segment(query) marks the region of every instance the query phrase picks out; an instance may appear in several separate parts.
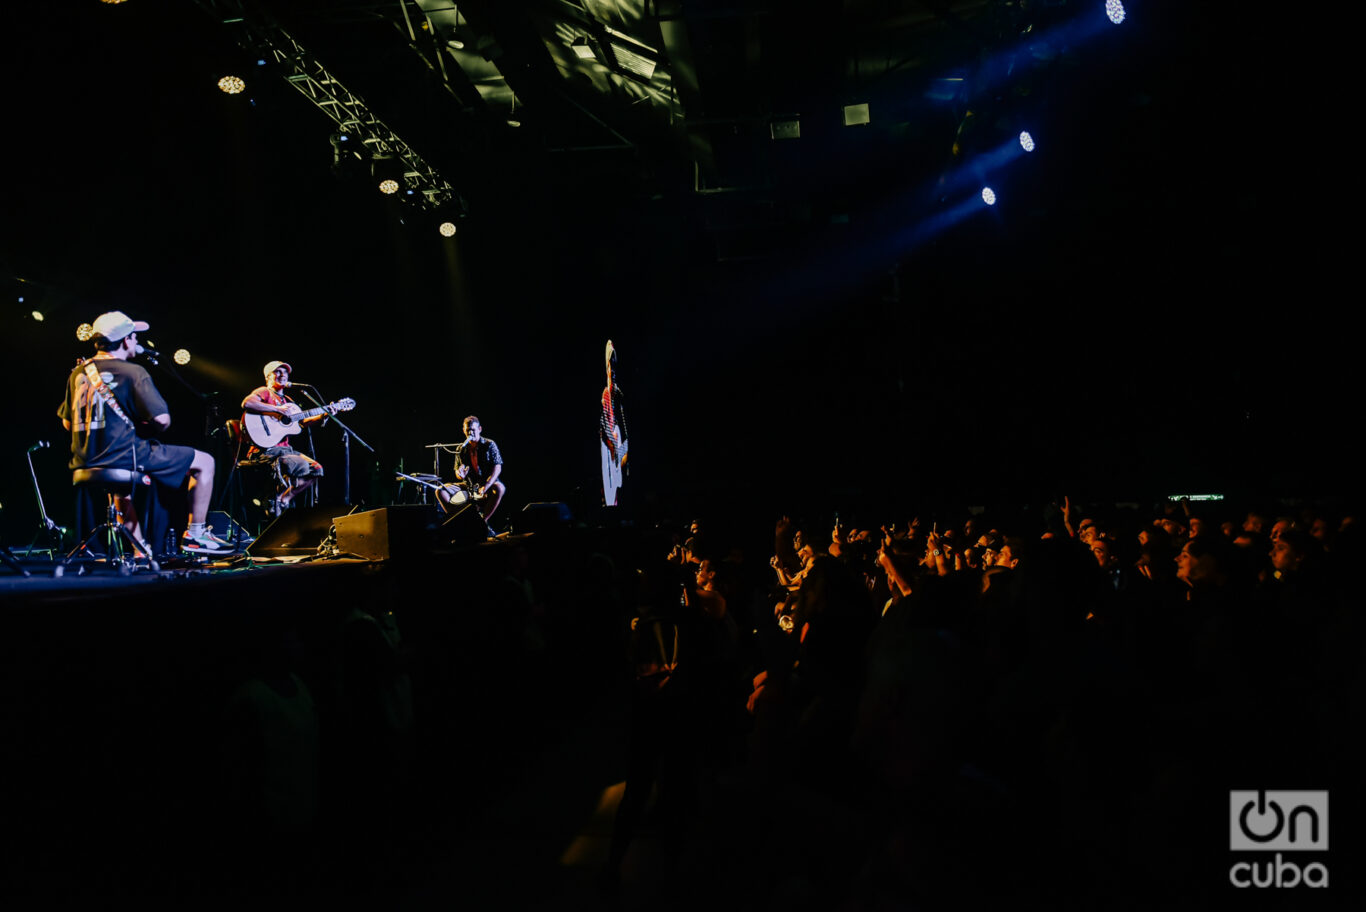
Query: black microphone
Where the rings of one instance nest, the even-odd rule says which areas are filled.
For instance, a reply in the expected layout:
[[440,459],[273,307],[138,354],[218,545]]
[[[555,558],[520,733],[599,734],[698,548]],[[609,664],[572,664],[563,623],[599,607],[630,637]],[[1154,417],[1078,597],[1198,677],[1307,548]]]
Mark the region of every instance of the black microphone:
[[51,447],[49,441],[37,441],[36,443],[29,447],[27,452],[31,453],[37,450]]

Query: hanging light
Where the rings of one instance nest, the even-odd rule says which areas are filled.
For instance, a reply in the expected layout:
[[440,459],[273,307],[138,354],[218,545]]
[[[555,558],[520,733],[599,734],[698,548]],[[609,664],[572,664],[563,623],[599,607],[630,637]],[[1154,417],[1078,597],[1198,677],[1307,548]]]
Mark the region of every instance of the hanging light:
[[388,195],[396,194],[401,188],[401,181],[403,170],[400,163],[391,153],[378,153],[373,156],[371,166],[372,177],[381,193]]
[[245,88],[245,82],[240,77],[229,75],[221,78],[218,82],[218,86],[223,92],[233,95],[243,92]]

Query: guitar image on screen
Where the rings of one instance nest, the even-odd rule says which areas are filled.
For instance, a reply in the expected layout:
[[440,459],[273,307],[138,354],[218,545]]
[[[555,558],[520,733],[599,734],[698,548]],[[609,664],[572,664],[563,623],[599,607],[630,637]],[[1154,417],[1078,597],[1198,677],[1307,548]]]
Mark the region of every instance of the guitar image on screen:
[[263,449],[278,445],[288,436],[299,433],[302,429],[302,422],[307,419],[325,414],[330,415],[350,410],[357,406],[353,398],[344,398],[322,407],[306,410],[294,403],[286,403],[287,415],[248,413],[243,415],[242,426],[253,443]]
[[622,395],[615,381],[616,350],[609,339],[606,348],[606,385],[602,391],[599,434],[602,460],[603,501],[606,506],[617,505],[627,459],[628,443]]

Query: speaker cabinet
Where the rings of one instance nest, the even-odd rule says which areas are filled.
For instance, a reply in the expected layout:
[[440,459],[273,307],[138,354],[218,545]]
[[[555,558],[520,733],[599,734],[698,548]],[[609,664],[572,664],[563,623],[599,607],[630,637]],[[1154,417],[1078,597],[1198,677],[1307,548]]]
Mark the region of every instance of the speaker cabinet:
[[434,545],[440,543],[437,530],[442,528],[443,515],[434,507],[427,505],[399,505],[370,510],[336,518],[337,545],[340,551],[370,560],[389,560],[430,553]]
[[474,504],[467,504],[446,519],[441,528],[441,537],[446,544],[471,544],[488,540],[488,528],[481,514]]
[[247,554],[256,557],[295,557],[313,555],[327,536],[335,515],[341,508],[334,506],[294,507],[271,522],[247,549]]
[[573,521],[572,511],[567,504],[560,502],[534,502],[526,504],[522,511],[513,520],[514,532],[521,533],[546,532],[567,529]]

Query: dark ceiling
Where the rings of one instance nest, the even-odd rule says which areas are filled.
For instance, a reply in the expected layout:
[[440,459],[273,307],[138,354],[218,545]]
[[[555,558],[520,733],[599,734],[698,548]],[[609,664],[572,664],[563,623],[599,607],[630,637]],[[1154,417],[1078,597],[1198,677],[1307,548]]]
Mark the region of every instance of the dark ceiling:
[[[200,2],[254,57],[292,39],[440,172],[466,206],[495,207],[506,201],[504,183],[487,179],[492,170],[508,171],[530,187],[592,209],[605,196],[688,196],[718,261],[764,256],[790,236],[834,221],[839,225],[902,187],[926,189],[947,173],[1031,124],[1037,128],[1076,88],[1058,90],[1124,47],[1097,2],[862,2],[840,3],[724,2],[660,3],[605,0],[523,2]],[[284,77],[305,70],[293,60],[271,60]],[[1111,99],[1130,108],[1132,98]]]
[[[5,8],[13,180],[1,191],[11,293],[45,309],[41,325],[16,301],[4,316],[24,373],[36,378],[9,427],[5,455],[53,432],[52,409],[77,345],[70,328],[115,305],[148,318],[161,345],[188,345],[197,355],[172,388],[183,442],[198,442],[255,382],[261,362],[286,357],[331,395],[356,397],[355,432],[375,440],[380,477],[401,460],[411,468],[471,410],[516,459],[517,500],[587,498],[595,482],[595,409],[604,340],[617,342],[638,458],[635,491],[680,499],[727,485],[790,495],[811,485],[813,441],[847,441],[855,468],[819,471],[821,498],[868,497],[883,483],[965,499],[1046,494],[1059,486],[1132,496],[1171,486],[1332,487],[1351,483],[1339,415],[1356,375],[1344,337],[1309,317],[1335,286],[1352,247],[1331,214],[1331,156],[1313,125],[1332,122],[1336,81],[1304,35],[1312,27],[1155,0],[1134,0],[1122,26],[1107,22],[1102,0],[942,2],[386,2],[90,2]],[[398,142],[422,163],[413,202],[381,199],[364,177],[333,175],[336,133],[317,74],[364,103],[360,137]],[[1258,454],[1282,433],[1320,444],[1270,460]],[[246,78],[247,92],[227,97],[212,86],[230,71]],[[21,458],[5,503],[23,502],[28,472]],[[443,241],[431,224],[458,209],[458,235]],[[1303,380],[1274,379],[1285,360],[1304,367]],[[1023,128],[1038,140],[1027,156],[1013,139]],[[1000,200],[989,210],[977,195],[987,183]]]

